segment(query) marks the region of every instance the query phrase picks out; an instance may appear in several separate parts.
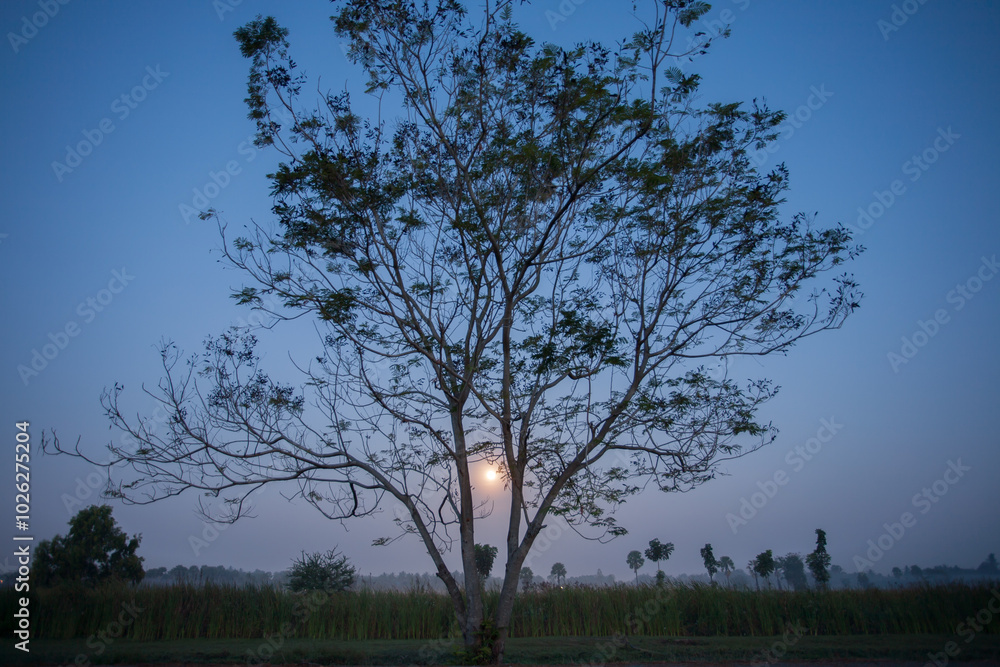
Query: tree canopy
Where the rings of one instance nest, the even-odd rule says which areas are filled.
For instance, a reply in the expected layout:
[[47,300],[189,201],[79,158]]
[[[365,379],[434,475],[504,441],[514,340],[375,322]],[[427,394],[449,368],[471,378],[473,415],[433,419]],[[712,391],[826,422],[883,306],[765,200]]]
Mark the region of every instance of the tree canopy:
[[107,505],[94,505],[81,510],[69,521],[70,529],[66,536],[56,535],[53,539],[40,542],[35,550],[32,566],[32,575],[36,583],[41,586],[77,583],[90,586],[115,580],[137,584],[145,577],[142,563],[144,559],[136,554],[142,535],[135,535],[130,539],[112,517],[112,508]]
[[[448,589],[469,650],[476,654],[490,618],[497,629],[493,658],[501,660],[521,566],[547,520],[558,515],[594,539],[623,535],[612,510],[647,485],[667,491],[684,491],[711,479],[720,463],[770,443],[776,431],[757,411],[777,390],[767,379],[741,382],[707,373],[705,363],[785,352],[803,337],[839,327],[858,304],[857,286],[847,274],[818,280],[856,253],[846,228],[820,226],[811,216],[781,212],[789,176],[783,165],[761,174],[748,155],[774,140],[784,114],[757,102],[696,104],[699,77],[676,68],[677,60],[707,50],[708,38],[685,39],[709,5],[685,0],[649,0],[634,35],[613,49],[592,41],[571,47],[536,42],[514,22],[514,2],[499,0],[473,17],[460,2],[342,0],[331,19],[350,59],[368,75],[368,91],[402,104],[394,122],[358,116],[347,92],[322,94],[315,105],[302,97],[303,75],[290,55],[288,32],[272,17],[259,17],[235,32],[243,55],[251,62],[247,102],[260,146],[271,146],[283,159],[272,175],[273,218],[234,238],[217,212],[225,260],[248,279],[234,298],[284,320],[313,316],[321,333],[299,386],[273,380],[262,367],[250,332],[226,332],[209,341],[203,354],[188,361],[172,344],[161,350],[167,377],[156,396],[171,414],[170,433],[152,432],[124,415],[118,386],[103,399],[113,423],[131,433],[138,447],[112,446],[114,458],[136,472],[112,491],[129,502],[151,502],[192,488],[227,499],[225,521],[239,518],[252,491],[275,481],[298,485],[300,497],[334,519],[372,514],[393,502],[399,532],[376,541],[383,545],[408,534],[421,541]],[[474,493],[473,471],[482,462],[498,470],[507,490],[504,582],[495,609],[484,611],[475,546],[476,521],[490,510]],[[461,576],[453,576],[445,558],[455,546],[462,561]]]
[[354,583],[356,576],[356,568],[350,564],[348,558],[335,548],[324,553],[301,553],[300,557],[295,560],[289,570],[288,589],[295,592],[315,590],[327,592],[340,592],[349,589]]

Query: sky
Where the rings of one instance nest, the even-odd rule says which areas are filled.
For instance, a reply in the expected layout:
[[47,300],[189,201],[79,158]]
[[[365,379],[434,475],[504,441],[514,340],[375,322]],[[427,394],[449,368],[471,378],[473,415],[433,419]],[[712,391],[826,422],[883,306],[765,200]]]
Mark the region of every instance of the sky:
[[[999,127],[995,118],[1000,99],[1000,6],[990,3],[720,0],[695,27],[713,35],[728,23],[733,34],[683,69],[701,74],[700,102],[761,100],[789,114],[777,143],[755,158],[762,169],[784,162],[792,175],[785,213],[816,212],[821,223],[850,225],[866,251],[849,267],[866,296],[842,329],[804,340],[786,356],[742,361],[730,368],[737,377],[772,379],[782,390],[759,414],[781,431],[775,443],[722,467],[720,477],[683,495],[646,490],[617,511],[628,535],[602,545],[552,523],[528,562],[537,575],[561,561],[571,576],[601,572],[629,579],[625,556],[656,538],[677,546],[664,568],[668,575],[703,571],[699,550],[706,542],[741,566],[766,548],[778,555],[813,550],[816,527],[826,530],[833,562],[848,571],[946,563],[974,567],[1000,548],[1000,440],[994,419],[1000,402],[1000,268]],[[42,540],[65,532],[72,514],[99,499],[102,471],[78,459],[40,455],[38,444],[45,430],[97,457],[122,434],[110,429],[99,400],[103,389],[122,383],[136,412],[151,409],[140,393],[163,377],[156,344],[167,339],[190,352],[231,325],[260,323],[228,297],[242,277],[218,262],[219,231],[191,213],[211,205],[234,226],[270,220],[269,174],[280,156],[251,146],[253,127],[244,104],[248,68],[231,33],[258,14],[275,16],[290,32],[292,54],[317,90],[361,89],[365,76],[347,60],[329,21],[331,4],[321,1],[195,0],[171,3],[48,0],[8,0],[0,5],[3,118],[0,135],[6,166],[0,189],[6,207],[0,223],[3,335],[0,351],[0,424],[13,452],[18,422],[30,422],[31,510],[28,531],[13,528],[14,488],[6,491],[9,533]],[[141,533],[145,567],[206,564],[269,570],[284,570],[300,552],[339,548],[365,573],[434,570],[416,539],[373,548],[372,539],[389,534],[391,513],[343,524],[328,521],[308,505],[286,501],[275,487],[256,498],[256,516],[222,528],[202,521],[194,492],[146,507],[114,505],[114,517],[128,534]],[[539,42],[617,41],[638,27],[629,3],[598,0],[540,0],[517,10],[520,25]],[[309,331],[279,328],[262,332],[272,376],[295,383],[290,360],[310,358],[315,347]],[[478,540],[500,546],[505,526],[499,511],[477,533]],[[484,497],[502,497],[499,484],[482,478],[476,490]]]

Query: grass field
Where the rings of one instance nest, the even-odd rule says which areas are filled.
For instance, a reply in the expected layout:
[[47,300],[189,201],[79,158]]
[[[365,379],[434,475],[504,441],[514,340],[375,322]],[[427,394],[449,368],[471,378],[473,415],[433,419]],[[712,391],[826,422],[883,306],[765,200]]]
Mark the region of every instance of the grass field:
[[[898,635],[870,636],[848,637],[807,636],[794,643],[785,643],[782,636],[767,638],[716,637],[710,638],[638,638],[610,653],[607,647],[616,645],[615,638],[524,638],[510,640],[505,662],[519,664],[577,664],[724,661],[736,660],[765,663],[769,660],[827,660],[831,659],[928,661],[928,654],[939,654],[954,636],[931,635],[913,636]],[[48,664],[74,665],[127,663],[246,664],[274,663],[279,664],[400,665],[449,664],[452,654],[447,651],[429,657],[424,650],[427,643],[414,640],[356,642],[331,640],[288,639],[272,651],[262,651],[262,640],[222,640],[201,639],[149,642],[119,641],[110,645],[99,655],[82,640],[43,640],[33,644],[31,656],[17,651],[6,641],[0,650],[0,663],[7,665]],[[1000,636],[983,636],[968,644],[961,644],[960,653],[950,660],[1000,660]]]
[[[926,661],[954,641],[960,659],[1000,659],[1000,615],[990,609],[1000,609],[1000,585],[960,585],[892,590],[753,591],[704,586],[557,588],[518,595],[508,659],[520,663],[697,660],[768,660],[764,652],[775,647],[786,651],[785,659],[848,658],[894,658]],[[294,594],[270,588],[238,588],[207,585],[148,588],[109,587],[96,590],[44,590],[31,594],[32,660],[81,665],[121,662],[308,662],[350,664],[439,664],[453,661],[455,630],[449,598],[432,592],[361,591],[338,594]],[[22,663],[26,657],[8,641],[0,652],[2,664]],[[14,591],[0,591],[0,606],[15,609]],[[13,618],[0,616],[0,632],[11,638]]]

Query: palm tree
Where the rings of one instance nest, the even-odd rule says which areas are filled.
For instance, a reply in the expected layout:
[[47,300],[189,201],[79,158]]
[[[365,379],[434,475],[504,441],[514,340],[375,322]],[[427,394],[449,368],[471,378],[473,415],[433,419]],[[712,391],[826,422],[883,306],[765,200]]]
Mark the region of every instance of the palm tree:
[[550,577],[555,578],[558,585],[562,585],[562,583],[567,573],[565,567],[562,563],[557,562],[553,565],[550,573]]
[[723,572],[727,579],[727,587],[728,587],[730,575],[735,570],[735,565],[732,559],[727,556],[722,556],[718,561],[718,565],[721,571]]
[[657,564],[658,573],[661,572],[659,562],[668,560],[675,548],[673,544],[669,542],[665,543],[661,543],[658,539],[654,539],[649,542],[649,548],[645,550],[645,558]]
[[638,569],[642,567],[645,561],[641,553],[637,550],[629,552],[626,559],[628,565],[635,573],[637,586],[638,584]]

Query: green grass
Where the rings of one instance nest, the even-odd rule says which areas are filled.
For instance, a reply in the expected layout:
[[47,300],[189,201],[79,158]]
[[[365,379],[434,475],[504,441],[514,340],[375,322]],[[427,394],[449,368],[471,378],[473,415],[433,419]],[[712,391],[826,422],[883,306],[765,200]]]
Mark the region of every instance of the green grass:
[[[610,636],[621,633],[631,636],[702,637],[720,636],[769,637],[782,633],[790,622],[804,626],[812,636],[953,634],[958,624],[984,607],[997,587],[961,585],[894,590],[850,590],[797,592],[730,590],[722,587],[694,586],[640,587],[621,585],[607,588],[557,588],[518,595],[510,634],[521,638]],[[428,640],[455,635],[450,601],[446,596],[426,591],[361,591],[315,598],[267,588],[208,586],[145,588],[110,587],[97,590],[42,590],[31,594],[32,636],[42,639],[81,639],[112,630],[125,639],[144,641],[199,639],[255,639],[279,633],[286,638],[360,641],[383,640]],[[0,607],[15,608],[15,592],[8,590],[0,592]],[[0,633],[11,636],[13,616],[0,616]],[[1000,621],[986,626],[983,634],[1000,634]],[[487,595],[487,609],[495,603],[496,593]]]
[[[448,664],[451,651],[427,651],[427,642],[412,640],[351,642],[334,640],[286,639],[273,653],[261,652],[262,640],[189,640],[142,642],[123,640],[113,642],[99,655],[82,640],[34,640],[30,656],[14,650],[10,642],[4,642],[0,650],[0,663],[7,665],[36,664],[97,664],[136,663],[247,664],[250,655],[278,664],[312,663],[350,665],[379,665]],[[784,639],[778,637],[742,637],[683,638],[655,637],[630,639],[631,646],[616,646],[613,637],[588,638],[574,637],[512,639],[505,662],[516,664],[697,661],[764,661],[767,657],[762,653]],[[929,653],[940,652],[953,635],[885,635],[847,637],[805,636],[788,646],[782,660],[856,659],[861,660],[890,659],[927,662]],[[968,644],[962,644],[958,660],[1000,660],[1000,636],[984,634]]]

